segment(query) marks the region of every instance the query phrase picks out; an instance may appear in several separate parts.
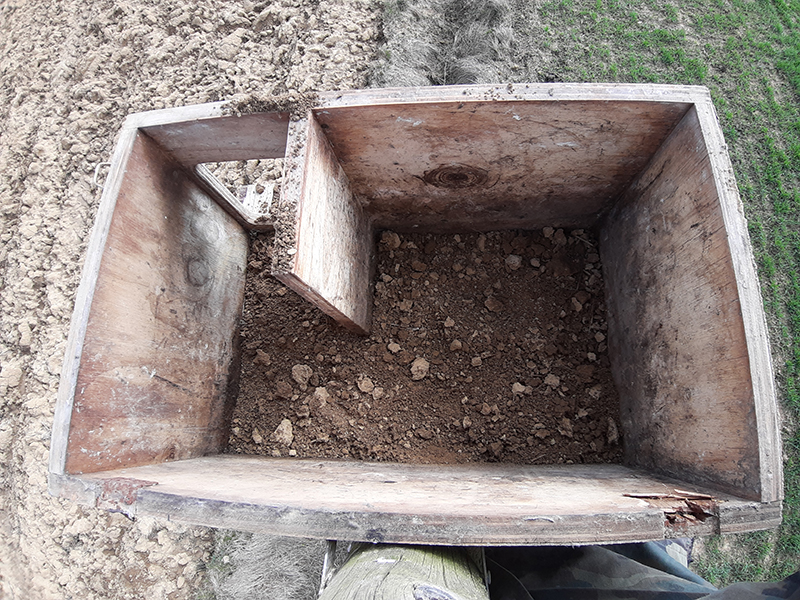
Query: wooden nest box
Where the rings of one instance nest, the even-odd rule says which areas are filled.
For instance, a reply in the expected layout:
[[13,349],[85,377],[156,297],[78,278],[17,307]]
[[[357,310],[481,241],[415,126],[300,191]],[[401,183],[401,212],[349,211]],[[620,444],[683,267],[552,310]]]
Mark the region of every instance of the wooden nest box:
[[[53,494],[109,509],[219,527],[330,539],[463,545],[564,544],[607,543],[769,528],[781,522],[782,477],[778,417],[765,320],[746,225],[726,148],[707,89],[698,87],[583,84],[510,85],[366,90],[323,94],[309,101],[235,113],[224,102],[131,115],[121,130],[87,254],[64,363],[52,439],[50,489]],[[419,465],[224,456],[238,366],[237,329],[242,310],[249,230],[271,226],[276,229],[274,275],[353,331],[369,330],[371,269],[377,231],[442,232],[556,227],[597,230],[605,278],[610,362],[620,397],[625,465]],[[238,201],[196,165],[200,163],[285,157],[281,195],[267,216]]]

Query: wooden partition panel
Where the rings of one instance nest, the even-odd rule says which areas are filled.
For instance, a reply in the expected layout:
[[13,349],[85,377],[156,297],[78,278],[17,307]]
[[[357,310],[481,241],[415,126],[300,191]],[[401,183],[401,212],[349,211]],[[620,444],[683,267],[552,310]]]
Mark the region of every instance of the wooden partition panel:
[[173,158],[162,151],[155,142],[140,132],[135,138],[107,234],[88,319],[70,419],[69,441],[66,451],[66,473],[89,472],[198,456],[221,450],[226,440],[226,412],[236,381],[235,347],[243,298],[247,237],[242,228],[200,189]]
[[[615,380],[620,396],[626,463],[694,482],[708,484],[745,498],[769,501],[777,497],[775,490],[762,490],[756,405],[772,399],[755,397],[751,378],[749,348],[720,196],[709,155],[716,150],[706,146],[696,108],[692,108],[606,219],[600,238],[605,275],[609,325],[609,346]],[[762,439],[763,444],[773,444],[774,440]]]
[[273,273],[280,280],[346,327],[358,333],[367,333],[370,327],[372,303],[371,288],[372,265],[374,258],[374,242],[371,222],[359,202],[354,198],[349,182],[324,132],[315,118],[311,114],[307,119],[293,124],[289,156],[286,165],[279,210],[275,223],[276,237]]

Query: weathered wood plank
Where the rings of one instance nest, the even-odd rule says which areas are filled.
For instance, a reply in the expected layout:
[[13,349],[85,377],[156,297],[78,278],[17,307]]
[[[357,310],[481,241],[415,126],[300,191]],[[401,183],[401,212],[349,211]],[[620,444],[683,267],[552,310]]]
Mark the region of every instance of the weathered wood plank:
[[193,110],[172,109],[172,122],[148,125],[146,121],[139,128],[154,139],[179,162],[187,167],[206,162],[219,162],[258,159],[283,158],[285,152],[289,119],[289,113],[257,113],[238,116],[218,116],[211,118],[196,117]]
[[[457,465],[439,466],[256,458],[223,455],[84,475],[90,481],[111,477],[158,483],[138,491],[136,513],[192,523],[283,535],[378,542],[469,545],[584,544],[650,540],[673,536],[676,526],[683,535],[694,531],[715,532],[721,525],[715,516],[693,523],[682,519],[670,524],[663,511],[677,505],[673,499],[662,506],[656,501],[630,495],[667,496],[679,489],[715,496],[711,506],[728,507],[743,504],[738,498],[617,465],[526,466],[522,465]],[[754,530],[770,526],[774,513],[767,519],[746,507],[737,515],[739,526]]]
[[112,158],[110,171],[106,179],[98,211],[91,232],[79,287],[77,293],[61,372],[52,432],[49,465],[49,472],[62,475],[65,471],[66,456],[69,437],[69,431],[77,380],[89,316],[95,291],[103,253],[119,192],[123,182],[129,158],[138,134],[134,128],[122,128]]
[[762,298],[744,212],[724,138],[712,102],[699,102],[696,107],[699,122],[707,148],[717,191],[719,195],[722,215],[727,235],[748,349],[748,355],[758,436],[759,466],[761,481],[761,501],[772,503],[783,498],[782,447],[780,437],[780,416],[776,394],[768,333]]
[[742,319],[742,309],[719,194],[696,111],[693,107],[608,216],[600,235],[609,319],[609,354],[620,398],[626,462],[700,484],[705,483],[746,498],[761,499],[762,493],[754,393],[751,377],[748,342]]
[[237,325],[242,306],[247,239],[245,232],[191,180],[184,170],[144,134],[137,134],[111,218],[89,313],[71,412],[69,442],[66,451],[66,472],[78,473],[196,456],[220,450],[226,440],[227,414],[238,371],[236,363]]
[[355,192],[378,227],[404,231],[434,231],[438,232],[552,227],[590,227],[644,166],[690,106],[679,103],[583,101],[579,102],[477,101],[465,97],[455,102],[325,108],[315,111]]
[[462,548],[388,545],[359,545],[351,554],[345,564],[340,567],[320,594],[320,600],[369,600],[409,598],[428,600],[455,598],[463,600],[489,600],[489,593],[481,572]]
[[372,302],[371,291],[372,266],[374,259],[374,239],[370,221],[359,202],[354,198],[348,180],[319,124],[312,115],[304,124],[293,129],[296,137],[290,144],[293,149],[286,165],[287,178],[282,188],[281,210],[275,213],[276,240],[275,245],[277,256],[273,263],[273,275],[346,327],[358,333],[368,333],[370,326]]
[[709,90],[703,86],[612,83],[509,83],[505,84],[489,84],[363,89],[320,93],[318,97],[320,109],[343,107],[449,102],[476,101],[533,101],[556,102],[591,101],[641,101],[657,103],[693,103],[710,101]]

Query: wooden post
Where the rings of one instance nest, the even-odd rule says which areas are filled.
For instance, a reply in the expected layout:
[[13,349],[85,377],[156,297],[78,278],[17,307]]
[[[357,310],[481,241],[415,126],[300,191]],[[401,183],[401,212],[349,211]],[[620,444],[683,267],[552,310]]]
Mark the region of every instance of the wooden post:
[[457,547],[435,546],[373,545],[361,544],[353,551],[345,564],[338,569],[320,595],[320,600],[458,600],[488,600],[489,596],[482,572],[465,550]]

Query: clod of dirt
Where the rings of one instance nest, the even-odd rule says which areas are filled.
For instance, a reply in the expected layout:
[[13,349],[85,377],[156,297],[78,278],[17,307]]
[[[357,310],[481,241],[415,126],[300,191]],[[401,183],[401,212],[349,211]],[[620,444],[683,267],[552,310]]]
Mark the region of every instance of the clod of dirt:
[[417,381],[424,379],[429,372],[430,364],[425,358],[419,357],[412,362],[410,370],[412,375],[412,380]]
[[397,233],[387,230],[382,233],[381,238],[381,243],[390,250],[394,250],[400,247],[401,243],[400,237]]
[[371,393],[375,388],[375,386],[371,379],[365,377],[358,380],[358,388],[363,392],[367,393]]
[[484,303],[487,309],[493,312],[498,313],[502,311],[504,307],[503,303],[493,296],[490,296]]
[[307,385],[310,379],[313,374],[313,370],[307,365],[301,364],[292,366],[292,377],[298,384],[303,385]]
[[291,445],[294,439],[292,422],[288,419],[283,419],[271,436],[272,441],[276,442],[279,444],[287,447]]

